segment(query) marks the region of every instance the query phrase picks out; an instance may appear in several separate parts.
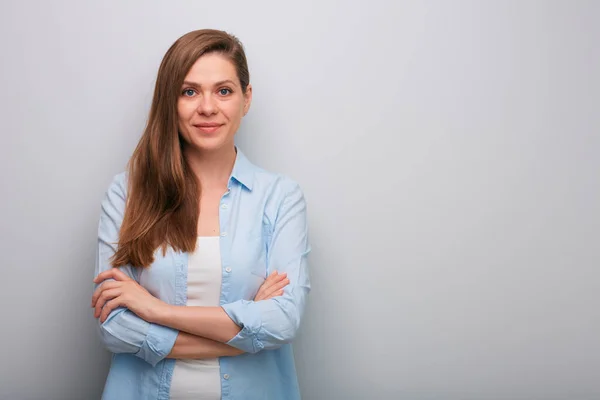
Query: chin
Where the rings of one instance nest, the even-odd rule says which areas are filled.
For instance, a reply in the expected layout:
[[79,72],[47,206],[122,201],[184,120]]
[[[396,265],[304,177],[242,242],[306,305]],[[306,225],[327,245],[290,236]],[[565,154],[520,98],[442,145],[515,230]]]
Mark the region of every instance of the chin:
[[219,137],[213,137],[211,138],[204,137],[200,138],[195,138],[190,145],[203,152],[209,152],[216,151],[228,146],[229,142],[227,138]]

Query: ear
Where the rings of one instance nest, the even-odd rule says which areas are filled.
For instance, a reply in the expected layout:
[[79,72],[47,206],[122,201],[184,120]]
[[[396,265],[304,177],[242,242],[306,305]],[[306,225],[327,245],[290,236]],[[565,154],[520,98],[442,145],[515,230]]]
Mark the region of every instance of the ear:
[[244,95],[244,110],[243,115],[245,116],[248,112],[249,111],[252,100],[252,85],[248,84],[246,91]]

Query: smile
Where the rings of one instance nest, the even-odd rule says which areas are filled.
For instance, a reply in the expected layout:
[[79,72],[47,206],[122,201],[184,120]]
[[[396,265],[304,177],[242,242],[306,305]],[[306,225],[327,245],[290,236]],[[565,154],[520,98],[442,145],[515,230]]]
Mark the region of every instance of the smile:
[[222,125],[223,124],[196,124],[198,125],[193,125],[194,127],[204,133],[208,134],[216,132]]

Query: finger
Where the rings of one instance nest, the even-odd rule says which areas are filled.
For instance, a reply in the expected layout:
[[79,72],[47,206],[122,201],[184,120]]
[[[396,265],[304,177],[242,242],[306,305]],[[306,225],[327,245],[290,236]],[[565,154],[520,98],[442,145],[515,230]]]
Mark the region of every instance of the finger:
[[100,323],[104,323],[112,311],[120,306],[120,297],[117,297],[107,302],[103,308],[100,317]]
[[263,283],[263,290],[267,291],[273,287],[279,284],[287,279],[287,274],[279,274],[278,276],[270,281]]
[[267,289],[265,289],[265,292],[267,296],[274,292],[284,288],[286,286],[291,282],[287,278],[283,280],[274,284],[270,287]]
[[265,291],[264,286],[261,285],[261,286],[258,291],[254,299],[256,301],[260,300],[264,298]]
[[109,279],[113,279],[119,281],[133,280],[131,278],[118,268],[112,268],[109,270],[105,271],[101,273],[94,279],[94,283],[99,283],[105,280]]
[[265,298],[265,291],[270,288],[274,285],[283,280],[287,277],[287,273],[280,273],[275,269],[265,280],[262,284],[258,291],[256,296],[255,296],[254,300],[257,301],[261,300]]
[[287,278],[287,274],[285,273],[281,274],[278,274],[265,280],[261,286],[262,289],[265,290]]
[[287,275],[287,273],[286,272],[280,273],[276,270],[275,269],[267,278],[267,280],[271,280],[276,281],[280,280],[286,277]]
[[264,292],[264,288],[270,285],[273,280],[276,276],[277,275],[277,271],[273,271],[263,282],[259,288],[258,292],[254,298],[255,301],[259,300],[262,296]]
[[281,290],[291,282],[287,278],[283,280],[282,281],[275,284],[269,288],[265,290],[264,297],[271,297],[273,293],[277,292],[277,291]]
[[281,296],[285,293],[284,292],[283,290],[280,290],[275,292],[271,295],[266,297],[264,300],[267,300],[276,297]]
[[278,276],[278,271],[275,270],[273,271],[269,274],[265,280],[272,280],[277,278]]
[[123,291],[119,288],[115,288],[117,289],[104,290],[100,296],[99,297],[97,302],[95,306],[94,317],[98,318],[106,302],[110,300],[119,296],[122,292]]
[[113,281],[107,281],[109,282],[104,282],[97,287],[93,294],[92,299],[92,303],[91,307],[95,307],[98,298],[104,290],[113,289],[117,287],[119,287],[123,284],[121,282]]
[[100,275],[105,274],[109,276],[107,278],[99,279],[99,277],[95,278],[97,282],[101,282],[103,280],[112,278],[113,279],[119,281],[124,281],[133,280],[119,268],[111,268],[111,269],[100,274]]
[[273,293],[289,284],[289,279],[285,279],[283,280],[275,283],[269,286],[264,286],[259,289],[259,292],[255,298],[255,301],[263,300],[269,298],[272,294]]

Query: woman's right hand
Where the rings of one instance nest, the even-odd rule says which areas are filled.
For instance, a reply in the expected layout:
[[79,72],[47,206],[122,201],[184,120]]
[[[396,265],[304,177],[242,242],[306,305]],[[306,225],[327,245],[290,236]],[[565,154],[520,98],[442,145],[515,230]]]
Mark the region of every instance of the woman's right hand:
[[274,297],[283,295],[283,288],[288,285],[290,281],[287,278],[287,273],[280,274],[276,271],[273,271],[267,278],[263,283],[259,289],[253,301],[267,300]]

